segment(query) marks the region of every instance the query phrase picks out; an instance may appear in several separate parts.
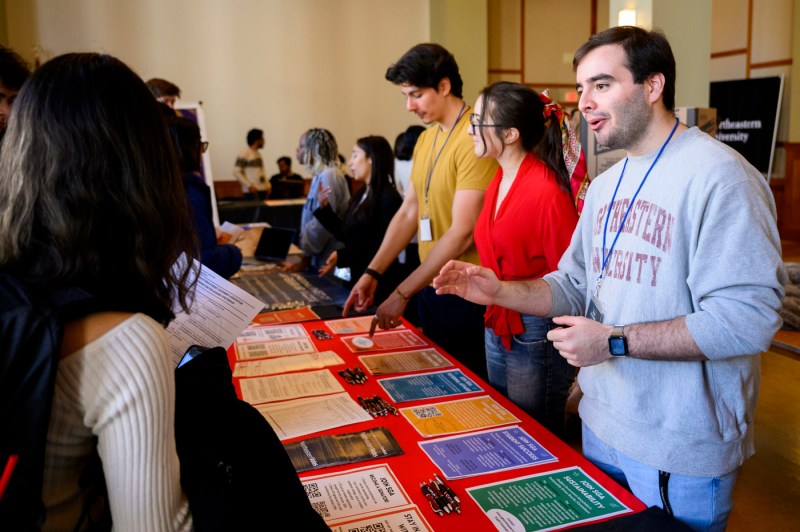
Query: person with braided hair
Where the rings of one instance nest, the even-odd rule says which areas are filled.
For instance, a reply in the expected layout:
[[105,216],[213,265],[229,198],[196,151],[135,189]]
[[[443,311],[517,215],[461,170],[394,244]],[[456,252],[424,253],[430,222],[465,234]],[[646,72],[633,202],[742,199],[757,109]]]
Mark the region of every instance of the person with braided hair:
[[311,128],[301,136],[296,153],[297,158],[313,176],[301,218],[301,229],[299,245],[303,253],[299,262],[292,268],[297,271],[304,271],[311,266],[315,271],[324,266],[331,253],[344,246],[314,215],[314,212],[322,206],[320,192],[327,189],[327,200],[336,216],[343,220],[351,198],[347,181],[339,167],[337,142],[330,130],[319,128]]

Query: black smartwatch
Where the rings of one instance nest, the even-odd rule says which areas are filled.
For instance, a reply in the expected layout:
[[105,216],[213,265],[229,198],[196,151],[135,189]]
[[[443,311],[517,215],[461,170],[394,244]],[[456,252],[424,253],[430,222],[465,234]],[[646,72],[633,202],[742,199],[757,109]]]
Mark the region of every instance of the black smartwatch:
[[624,357],[629,355],[627,342],[627,338],[624,334],[624,326],[618,325],[613,327],[613,329],[608,339],[610,355],[617,357]]

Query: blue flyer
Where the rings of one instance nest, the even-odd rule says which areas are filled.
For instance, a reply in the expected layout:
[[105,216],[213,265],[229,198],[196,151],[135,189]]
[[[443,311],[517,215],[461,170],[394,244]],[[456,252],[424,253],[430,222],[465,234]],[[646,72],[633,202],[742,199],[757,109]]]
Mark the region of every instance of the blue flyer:
[[482,391],[482,388],[470,379],[459,369],[445,371],[387,378],[378,381],[383,388],[393,401],[397,403],[416,400],[458,395]]
[[419,442],[420,447],[443,473],[448,480],[507,470],[557,461],[556,457],[544,448],[520,427],[515,426]]

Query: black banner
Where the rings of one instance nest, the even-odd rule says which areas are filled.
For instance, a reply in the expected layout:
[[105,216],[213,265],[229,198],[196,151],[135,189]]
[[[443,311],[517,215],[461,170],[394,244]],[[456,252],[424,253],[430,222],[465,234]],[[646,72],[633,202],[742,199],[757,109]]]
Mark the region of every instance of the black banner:
[[718,124],[717,139],[738,151],[754,166],[765,174],[769,173],[771,160],[775,143],[775,127],[780,103],[782,84],[782,77],[768,77],[732,81],[714,82],[710,83],[710,107],[716,108]]

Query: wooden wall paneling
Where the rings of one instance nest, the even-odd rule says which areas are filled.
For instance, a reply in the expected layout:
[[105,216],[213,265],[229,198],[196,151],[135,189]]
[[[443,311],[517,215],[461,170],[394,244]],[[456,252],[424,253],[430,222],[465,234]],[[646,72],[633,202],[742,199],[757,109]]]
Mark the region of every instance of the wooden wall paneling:
[[755,65],[761,63],[768,63],[784,60],[790,60],[792,56],[792,24],[793,0],[751,0],[753,4],[752,18],[751,68]]
[[778,212],[779,229],[782,239],[800,241],[800,209],[796,208],[800,203],[800,143],[793,143],[785,142],[783,146],[785,154],[785,176],[781,193],[781,207]]
[[523,39],[524,47],[523,82],[532,86],[574,86],[575,80],[572,68],[572,59],[576,50],[589,36],[593,27],[592,14],[592,2],[585,0],[563,0],[556,2],[545,0],[524,0],[524,32]]
[[712,59],[717,53],[740,49],[745,54],[747,46],[748,8],[748,0],[712,0],[712,12],[711,45]]
[[520,72],[522,64],[521,53],[521,33],[522,29],[521,18],[521,6],[522,0],[489,0],[488,5],[488,62],[490,74],[499,71],[511,71]]

